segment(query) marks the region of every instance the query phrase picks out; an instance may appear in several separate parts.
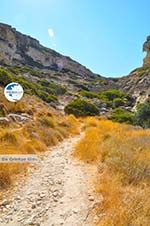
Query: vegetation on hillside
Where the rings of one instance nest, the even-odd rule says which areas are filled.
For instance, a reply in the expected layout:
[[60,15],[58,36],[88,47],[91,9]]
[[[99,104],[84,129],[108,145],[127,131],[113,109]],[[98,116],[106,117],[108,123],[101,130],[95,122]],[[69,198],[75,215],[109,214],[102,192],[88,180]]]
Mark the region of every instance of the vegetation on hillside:
[[144,76],[145,74],[149,74],[150,72],[150,66],[145,66],[137,68],[136,69],[131,72],[131,73],[135,73],[140,77]]
[[82,90],[84,91],[80,91],[79,94],[84,97],[91,99],[95,98],[99,98],[99,97],[98,93],[90,91],[88,91]]
[[95,92],[87,91],[83,91],[79,92],[79,96],[80,95],[83,97],[85,97],[89,99],[97,98],[98,99],[102,102],[107,104],[107,107],[115,107],[113,108],[126,105],[131,105],[133,101],[132,97],[129,95],[124,93],[124,92],[114,89],[109,89],[107,90],[99,93]]
[[95,210],[95,214],[100,217],[96,225],[103,226],[108,226],[112,225],[119,226],[126,226],[130,225],[137,226],[149,226],[150,218],[149,211],[150,213],[149,197],[150,187],[150,176],[149,174],[150,168],[149,164],[150,160],[150,130],[139,129],[135,127],[117,123],[106,120],[100,120],[92,117],[84,120],[85,126],[85,136],[76,147],[74,155],[78,158],[86,162],[98,164],[99,169],[95,184],[96,192],[103,196],[103,200],[98,205]]
[[99,109],[93,104],[91,102],[80,99],[77,99],[68,104],[65,108],[65,112],[68,114],[72,114],[78,117],[81,116],[91,116],[98,115],[99,113]]
[[[18,70],[16,74],[12,74],[12,70],[13,72],[18,69],[19,71],[23,72],[23,68],[21,71],[21,68],[15,68],[7,70],[3,68],[0,68],[0,84],[1,86],[5,86],[9,83],[13,82],[17,82],[21,84],[23,87],[25,91],[25,93],[32,95],[36,95],[37,96],[48,103],[52,102],[56,102],[58,101],[58,97],[59,95],[63,95],[66,91],[66,88],[62,86],[48,81],[44,79],[41,79],[38,83],[30,82],[26,79],[20,74],[18,74]],[[34,72],[31,68],[30,71]],[[34,73],[38,73],[40,72],[36,72]]]
[[[134,113],[124,108],[126,107],[132,103],[132,97],[120,91],[116,90],[109,90],[99,93],[87,91],[80,91],[77,99],[68,104],[65,108],[65,112],[68,114],[73,114],[78,117],[81,116],[86,116],[99,115],[101,112],[101,107],[96,104],[93,100],[95,98],[100,100],[101,101],[98,105],[105,103],[106,105],[105,109],[109,109],[110,111],[107,117],[112,120],[118,122],[122,123],[135,124],[135,118]],[[89,102],[90,104],[90,108],[87,108],[87,104],[89,107]],[[83,97],[79,98],[81,95]],[[86,97],[88,99],[83,99]]]

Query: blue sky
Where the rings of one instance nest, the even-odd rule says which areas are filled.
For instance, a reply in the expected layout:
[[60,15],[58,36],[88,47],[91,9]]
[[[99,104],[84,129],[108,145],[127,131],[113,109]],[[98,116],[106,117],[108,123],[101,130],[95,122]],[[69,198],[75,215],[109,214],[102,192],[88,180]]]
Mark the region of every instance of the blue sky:
[[38,39],[44,45],[53,49],[78,61],[93,71],[105,76],[118,76],[125,75],[135,68],[141,66],[144,55],[142,51],[142,45],[146,38],[146,36],[150,34],[150,15],[149,11],[150,7],[150,0],[127,0],[125,1],[115,0],[36,0],[0,0],[0,21],[6,23],[10,24],[18,30],[24,33],[32,36]]

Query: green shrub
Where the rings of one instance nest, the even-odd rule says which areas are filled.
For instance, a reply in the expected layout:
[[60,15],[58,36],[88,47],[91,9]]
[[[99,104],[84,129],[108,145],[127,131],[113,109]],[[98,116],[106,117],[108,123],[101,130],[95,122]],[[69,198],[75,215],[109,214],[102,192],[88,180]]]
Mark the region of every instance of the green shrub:
[[139,125],[145,128],[150,128],[150,101],[147,101],[146,103],[139,105],[139,106],[136,113],[135,114],[134,120],[135,124]]
[[45,91],[55,95],[62,95],[67,92],[66,88],[61,85],[51,82],[48,81],[44,79],[40,81],[40,83]]
[[37,92],[37,96],[42,99],[42,100],[47,102],[48,103],[53,102],[57,102],[58,100],[56,96],[51,94],[49,94],[45,92],[40,90],[40,91]]
[[105,100],[112,101],[116,98],[119,98],[124,99],[126,96],[126,94],[118,90],[112,89],[104,91],[99,94],[100,99]]
[[91,116],[98,115],[99,113],[99,109],[93,104],[87,101],[79,99],[77,99],[67,105],[65,108],[65,112],[68,114],[73,114],[78,117],[81,116]]
[[42,74],[44,73],[42,72],[37,69],[35,70],[28,66],[20,66],[22,67],[18,66],[7,66],[8,70],[12,73],[16,75],[22,74],[25,73],[29,73],[33,76],[37,76],[37,77],[41,75]]
[[4,69],[2,68],[0,68],[0,85],[5,86],[9,83],[13,82],[14,80],[14,78],[11,73],[10,73]]
[[124,122],[129,123],[133,123],[133,113],[127,111],[120,108],[116,108],[113,112],[110,118],[111,120],[122,123]]
[[38,84],[27,81],[26,79],[20,76],[16,77],[16,82],[17,82],[22,85],[25,91],[30,94],[35,94],[36,95],[38,90],[42,89],[42,87]]
[[116,98],[114,99],[113,100],[113,105],[114,107],[118,107],[123,106],[125,102],[124,101],[122,98]]
[[124,106],[125,104],[129,106],[133,106],[133,105],[135,101],[132,96],[129,95],[121,91],[113,89],[109,89],[109,90],[104,91],[98,94],[100,100],[101,100],[108,105],[106,106],[109,107],[117,107]]
[[91,98],[91,99],[94,98],[99,98],[98,94],[95,92],[86,91],[82,91],[78,93],[80,94],[80,95],[84,97]]
[[48,94],[50,93],[45,91],[43,86],[39,84],[35,83],[29,82],[25,79],[24,78],[19,76],[20,77],[16,78],[16,81],[20,83],[28,94],[35,95],[42,99],[42,100],[47,102],[48,103],[57,101],[57,97],[55,95],[51,94]]

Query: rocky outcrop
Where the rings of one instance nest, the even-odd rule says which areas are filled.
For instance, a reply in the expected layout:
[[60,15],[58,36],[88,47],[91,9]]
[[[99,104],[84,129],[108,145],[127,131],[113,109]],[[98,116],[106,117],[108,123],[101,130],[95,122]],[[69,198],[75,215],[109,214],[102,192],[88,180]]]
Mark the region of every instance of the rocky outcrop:
[[145,59],[144,57],[143,66],[150,66],[150,36],[148,36],[146,41],[143,46],[143,51],[145,51],[147,53]]
[[0,23],[0,64],[3,65],[27,65],[36,68],[44,70],[53,71],[62,71],[64,72],[69,71],[81,76],[91,78],[89,77],[97,76],[88,69],[80,64],[76,62],[69,57],[64,56],[51,49],[45,47],[40,44],[39,41],[29,36],[23,34],[19,32],[14,28],[6,24]]
[[148,99],[150,98],[150,73],[146,72],[141,76],[140,75],[138,71],[138,70],[136,71],[131,73],[127,76],[121,78],[118,82],[118,88],[125,92],[126,93],[133,95],[131,96],[136,100],[135,104],[136,102],[135,107],[138,103],[142,103],[144,102]]

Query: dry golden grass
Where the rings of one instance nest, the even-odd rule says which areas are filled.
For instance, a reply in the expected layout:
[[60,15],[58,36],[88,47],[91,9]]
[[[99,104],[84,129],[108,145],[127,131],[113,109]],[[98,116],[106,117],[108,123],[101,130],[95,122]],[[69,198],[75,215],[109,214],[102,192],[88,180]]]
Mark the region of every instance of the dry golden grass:
[[[63,116],[58,113],[53,109],[34,96],[25,96],[20,102],[16,104],[8,102],[3,96],[4,95],[0,94],[0,98],[1,102],[5,107],[7,113],[13,112],[14,113],[19,113],[24,112],[29,114],[32,118],[32,120],[24,124],[13,122],[7,126],[0,126],[0,154],[35,154],[39,155],[43,152],[47,150],[47,147],[55,145],[59,142],[71,135],[79,134],[79,129],[80,125],[78,121],[75,117],[71,116]],[[29,166],[29,164],[15,163],[0,163],[0,194],[16,182],[17,175],[26,173]]]
[[108,120],[100,120],[93,118],[87,118],[85,121],[85,135],[76,148],[74,155],[85,162],[94,162],[100,168],[99,175],[96,176],[95,185],[97,192],[103,195],[103,201],[97,206],[96,213],[99,217],[98,226],[150,226],[150,199],[149,201],[150,193],[150,130],[144,130],[131,126],[122,124],[114,123]]
[[78,144],[76,147],[76,150],[74,154],[76,156],[80,159],[85,161],[90,162],[95,161],[100,159],[99,148],[99,144],[98,140],[99,138],[99,134],[96,128],[91,128],[93,129],[87,129],[87,130],[84,137]]

